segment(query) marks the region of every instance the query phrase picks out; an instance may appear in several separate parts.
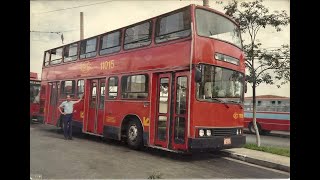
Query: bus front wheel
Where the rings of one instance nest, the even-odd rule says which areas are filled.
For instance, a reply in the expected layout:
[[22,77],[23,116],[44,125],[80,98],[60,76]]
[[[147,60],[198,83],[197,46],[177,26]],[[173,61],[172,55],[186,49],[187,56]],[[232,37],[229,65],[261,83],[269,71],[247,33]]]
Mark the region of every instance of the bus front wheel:
[[134,149],[136,150],[141,148],[143,139],[143,131],[141,123],[137,120],[130,120],[127,129],[127,142],[130,148]]

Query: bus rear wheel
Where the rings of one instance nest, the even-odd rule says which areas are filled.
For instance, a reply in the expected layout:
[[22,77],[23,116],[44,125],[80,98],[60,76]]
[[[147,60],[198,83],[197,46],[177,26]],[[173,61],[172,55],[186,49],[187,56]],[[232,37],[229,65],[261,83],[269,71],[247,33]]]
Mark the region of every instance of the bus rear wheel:
[[142,147],[143,135],[143,131],[141,123],[137,120],[130,120],[127,129],[127,142],[129,147],[136,150],[140,149]]
[[[253,134],[256,134],[255,129],[252,121],[248,126],[249,132]],[[258,129],[260,135],[262,131],[261,132],[261,127],[259,123],[257,123],[257,127]]]

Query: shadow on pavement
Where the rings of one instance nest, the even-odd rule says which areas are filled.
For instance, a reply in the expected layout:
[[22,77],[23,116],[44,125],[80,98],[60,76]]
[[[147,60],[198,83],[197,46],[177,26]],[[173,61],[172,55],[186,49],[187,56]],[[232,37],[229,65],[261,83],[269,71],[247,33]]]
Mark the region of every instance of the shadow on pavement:
[[[138,152],[145,153],[150,155],[168,159],[180,161],[184,162],[197,161],[220,158],[224,156],[221,152],[195,152],[191,154],[192,153],[181,153],[171,152],[159,149],[148,147],[143,147],[142,149],[138,150],[133,150],[128,147],[125,142],[116,140],[109,139],[105,139],[101,137],[96,136],[87,134],[81,132],[81,129],[79,129],[73,128],[73,136],[75,139],[79,139],[91,141],[103,144],[104,145],[108,145],[116,147],[123,147],[118,151],[129,152],[135,151]],[[35,125],[29,126],[35,128],[39,131],[46,132],[45,136],[54,138],[63,139],[64,139],[63,133],[62,129],[52,126],[37,124],[39,125]],[[34,126],[39,126],[37,127]]]

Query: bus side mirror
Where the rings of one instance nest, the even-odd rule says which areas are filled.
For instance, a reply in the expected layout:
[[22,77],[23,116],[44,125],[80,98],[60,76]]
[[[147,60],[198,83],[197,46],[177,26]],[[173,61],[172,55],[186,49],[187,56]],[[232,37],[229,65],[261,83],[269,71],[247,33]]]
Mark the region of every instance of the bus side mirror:
[[197,67],[195,69],[195,82],[199,83],[200,82],[202,81],[202,78],[200,69]]

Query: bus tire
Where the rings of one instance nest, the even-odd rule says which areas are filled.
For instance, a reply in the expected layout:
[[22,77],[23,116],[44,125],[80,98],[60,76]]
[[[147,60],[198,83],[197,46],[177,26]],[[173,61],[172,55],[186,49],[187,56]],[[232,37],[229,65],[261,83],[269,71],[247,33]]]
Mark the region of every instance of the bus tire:
[[138,120],[134,119],[132,120],[130,120],[128,125],[127,128],[127,140],[128,146],[132,149],[138,150],[139,149],[142,147],[143,137],[143,129],[141,124]]
[[[255,134],[256,134],[255,131],[254,126],[252,121],[250,124],[249,122],[248,128],[250,133]],[[259,133],[260,135],[262,131],[261,132],[261,127],[259,123],[257,121],[257,126]]]

